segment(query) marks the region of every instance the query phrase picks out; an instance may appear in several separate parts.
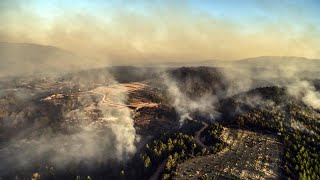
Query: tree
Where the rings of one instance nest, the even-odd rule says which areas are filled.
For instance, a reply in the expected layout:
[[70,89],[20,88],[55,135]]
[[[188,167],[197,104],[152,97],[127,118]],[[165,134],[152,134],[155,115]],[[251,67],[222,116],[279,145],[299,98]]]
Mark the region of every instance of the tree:
[[151,165],[151,160],[149,156],[147,154],[144,159],[144,166],[145,168],[149,168]]

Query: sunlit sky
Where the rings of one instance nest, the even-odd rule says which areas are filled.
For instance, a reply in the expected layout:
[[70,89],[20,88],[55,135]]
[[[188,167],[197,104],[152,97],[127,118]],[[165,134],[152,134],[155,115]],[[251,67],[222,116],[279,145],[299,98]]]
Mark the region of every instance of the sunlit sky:
[[55,46],[82,55],[98,58],[131,63],[137,61],[141,62],[164,61],[191,61],[209,59],[230,60],[260,56],[301,56],[309,58],[320,58],[320,1],[316,0],[299,1],[295,0],[255,0],[219,0],[203,1],[199,0],[189,1],[133,1],[115,1],[81,0],[73,1],[69,0],[51,0],[46,1],[38,0],[23,1],[4,0],[0,2],[0,42],[12,42],[31,43]]

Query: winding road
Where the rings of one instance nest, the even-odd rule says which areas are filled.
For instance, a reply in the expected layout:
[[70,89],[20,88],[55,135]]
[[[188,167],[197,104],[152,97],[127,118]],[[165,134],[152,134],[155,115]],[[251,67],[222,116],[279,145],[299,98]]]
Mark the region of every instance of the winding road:
[[160,178],[160,174],[164,171],[166,163],[166,158],[158,167],[154,174],[148,179],[151,180],[159,180]]
[[201,146],[203,148],[209,149],[207,148],[209,147],[204,144],[203,143],[201,140],[201,134],[209,125],[206,123],[202,121],[201,122],[204,126],[199,130],[196,132],[194,137],[197,145]]
[[[157,107],[159,103],[152,102],[144,99],[136,98],[128,104],[125,104],[121,102],[114,102],[112,99],[114,98],[109,99],[109,96],[118,96],[119,93],[128,94],[132,93],[135,91],[142,89],[147,85],[139,83],[131,83],[133,84],[127,83],[129,84],[122,84],[110,86],[103,86],[96,88],[95,89],[83,92],[81,93],[88,93],[98,95],[102,97],[100,102],[111,107],[118,108],[118,109],[129,108],[133,108],[137,110],[144,107]],[[110,94],[107,97],[106,94]]]
[[111,101],[106,99],[106,95],[102,93],[92,91],[88,91],[88,92],[102,96],[102,98],[101,102],[106,103],[108,105],[113,107],[124,108],[128,107],[128,105],[123,104],[115,103]]

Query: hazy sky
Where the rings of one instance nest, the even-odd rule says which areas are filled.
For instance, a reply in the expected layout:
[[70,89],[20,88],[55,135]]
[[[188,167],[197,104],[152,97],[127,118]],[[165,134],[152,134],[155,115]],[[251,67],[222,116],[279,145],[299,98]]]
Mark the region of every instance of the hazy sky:
[[224,59],[228,60],[267,55],[292,56],[301,56],[309,58],[320,58],[320,1],[316,0],[297,1],[293,0],[269,0],[253,1],[237,0],[185,1],[181,0],[173,1],[166,0],[160,1],[133,1],[63,0],[26,0],[22,1],[6,0],[0,0],[0,41],[9,42],[24,42],[57,46],[80,54],[113,61],[126,62],[182,61],[186,61],[210,59]]

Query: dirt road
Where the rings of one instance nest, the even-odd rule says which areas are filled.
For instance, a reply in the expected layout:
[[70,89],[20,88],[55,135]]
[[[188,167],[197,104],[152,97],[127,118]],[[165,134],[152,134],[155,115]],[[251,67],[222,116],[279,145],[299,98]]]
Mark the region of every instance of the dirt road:
[[142,100],[138,98],[135,98],[134,101],[128,103],[130,104],[125,104],[121,102],[116,102],[120,99],[123,99],[125,95],[132,93],[139,90],[144,89],[147,85],[142,83],[134,82],[133,83],[129,83],[113,85],[109,86],[100,86],[92,90],[84,92],[85,93],[89,93],[98,95],[102,97],[101,99],[101,103],[105,103],[104,104],[114,108],[118,108],[120,109],[130,107],[136,109],[136,110],[145,107],[157,107],[158,105],[159,104],[153,102]]
[[154,173],[149,179],[150,180],[159,180],[160,178],[161,173],[164,171],[165,167],[167,161],[165,159],[158,167],[156,171]]
[[196,132],[194,137],[197,144],[198,145],[202,147],[203,148],[204,148],[208,149],[208,145],[207,147],[206,145],[202,143],[201,138],[201,134],[208,126],[208,124],[202,121],[201,122],[204,126],[198,131]]

